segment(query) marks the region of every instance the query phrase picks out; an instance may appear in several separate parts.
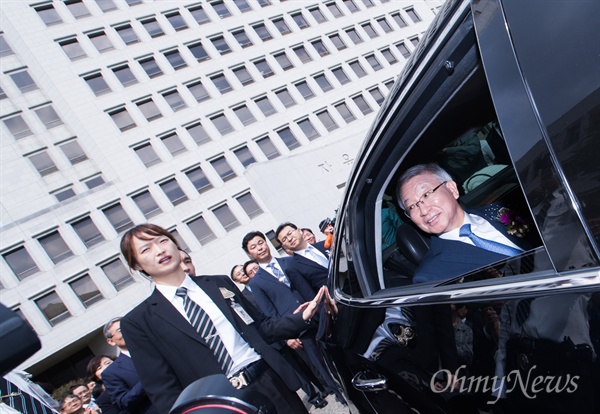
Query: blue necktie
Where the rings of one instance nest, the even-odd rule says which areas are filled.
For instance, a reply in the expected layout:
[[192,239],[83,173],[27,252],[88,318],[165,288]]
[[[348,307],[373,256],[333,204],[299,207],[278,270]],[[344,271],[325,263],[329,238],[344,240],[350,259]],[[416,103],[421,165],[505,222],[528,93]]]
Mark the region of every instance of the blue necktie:
[[493,252],[506,256],[514,256],[520,254],[521,250],[512,247],[498,242],[482,238],[474,234],[471,230],[471,224],[464,224],[460,229],[458,234],[462,237],[468,237],[473,243],[477,247]]
[[176,291],[176,296],[183,298],[184,303],[184,307],[190,323],[203,338],[207,343],[209,347],[216,357],[219,364],[226,375],[233,364],[233,360],[224,345],[212,321],[206,312],[194,301],[188,295],[186,287],[179,287]]
[[279,281],[283,283],[287,286],[289,287],[291,286],[289,281],[286,275],[276,267],[274,263],[270,263],[268,266],[271,270],[273,274]]

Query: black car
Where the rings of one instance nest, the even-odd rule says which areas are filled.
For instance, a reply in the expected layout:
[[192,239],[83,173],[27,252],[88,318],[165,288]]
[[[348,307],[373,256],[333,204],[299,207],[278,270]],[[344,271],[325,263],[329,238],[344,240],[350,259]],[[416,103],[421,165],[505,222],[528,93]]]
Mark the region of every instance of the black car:
[[[328,321],[324,341],[349,398],[364,413],[519,413],[600,413],[600,203],[600,1],[570,1],[474,0],[446,2],[404,69],[370,129],[355,162],[337,216],[329,283],[340,312]],[[413,165],[434,162],[448,170],[460,193],[459,201],[464,209],[490,208],[510,232],[518,233],[530,247],[519,255],[434,282],[417,283],[412,279],[434,236],[421,232],[402,211],[396,187],[399,176]],[[389,214],[395,216],[390,231]]]

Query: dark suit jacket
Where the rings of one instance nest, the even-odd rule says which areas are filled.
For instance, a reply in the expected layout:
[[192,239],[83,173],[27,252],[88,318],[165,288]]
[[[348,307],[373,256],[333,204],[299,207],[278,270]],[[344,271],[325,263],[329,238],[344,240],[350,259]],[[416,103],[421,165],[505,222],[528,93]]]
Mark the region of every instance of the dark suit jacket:
[[[321,287],[327,285],[328,273],[329,269],[322,266],[310,259],[306,258],[299,254],[295,253],[292,257],[293,259],[288,266],[287,274],[292,277],[296,277],[295,275],[302,277],[309,283],[316,293]],[[324,241],[313,244],[312,246],[321,252],[327,258],[329,258],[329,254],[327,250],[324,246]]]
[[276,259],[284,272],[290,281],[291,287],[287,286],[261,267],[250,281],[250,285],[254,298],[265,315],[272,317],[279,317],[292,314],[297,307],[303,303],[312,300],[315,294],[311,286],[299,274],[289,274],[289,265],[293,262],[293,257],[285,257]]
[[[473,246],[469,244],[458,241],[446,240],[436,236],[432,236],[430,249],[424,257],[416,271],[413,279],[413,283],[419,283],[443,280],[452,278],[502,260],[508,258],[506,256]],[[492,225],[506,237],[518,246],[525,250],[530,248],[526,241],[521,238],[509,235],[506,231],[505,225],[496,220],[492,220],[480,211],[471,211],[471,213],[484,217]]]
[[[221,369],[208,345],[192,326],[162,294],[155,289],[151,296],[124,317],[121,321],[121,329],[144,389],[155,407],[160,414],[168,413],[176,399],[183,389],[198,379],[213,374],[222,374]],[[307,326],[300,313],[279,319],[268,318],[252,308],[228,276],[201,276],[192,278],[216,304],[224,315],[251,347],[255,349],[291,390],[297,390],[300,385],[295,373],[289,365],[267,341],[297,337]],[[255,322],[247,325],[231,307],[231,299],[225,299],[219,288],[226,289],[234,294],[233,300],[242,305]]]
[[102,373],[102,379],[107,393],[110,397],[113,404],[121,410],[125,410],[134,414],[153,414],[157,412],[152,406],[143,388],[133,362],[131,358],[124,354],[120,354],[118,358]]

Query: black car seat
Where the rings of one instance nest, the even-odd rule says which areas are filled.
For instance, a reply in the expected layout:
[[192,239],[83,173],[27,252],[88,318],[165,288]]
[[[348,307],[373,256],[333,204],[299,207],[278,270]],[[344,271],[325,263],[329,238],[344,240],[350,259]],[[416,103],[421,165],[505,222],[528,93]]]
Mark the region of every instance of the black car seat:
[[398,250],[406,259],[416,266],[418,266],[421,261],[430,248],[431,241],[429,235],[422,232],[415,227],[412,223],[405,222],[398,227],[396,234],[396,242]]

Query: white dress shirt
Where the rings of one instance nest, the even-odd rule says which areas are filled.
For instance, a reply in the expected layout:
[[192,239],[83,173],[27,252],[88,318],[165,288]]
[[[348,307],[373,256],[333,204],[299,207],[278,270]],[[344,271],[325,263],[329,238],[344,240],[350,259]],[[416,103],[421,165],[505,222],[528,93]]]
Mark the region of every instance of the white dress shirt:
[[[186,288],[188,292],[188,297],[202,307],[212,321],[225,347],[232,358],[233,363],[227,376],[231,376],[250,363],[259,360],[260,356],[251,348],[208,295],[187,275],[181,286]],[[183,298],[176,296],[176,291],[178,287],[162,285],[157,284],[156,287],[159,292],[164,295],[166,299],[170,301],[177,311],[189,321],[183,303]]]
[[317,249],[308,243],[308,248],[294,252],[314,262],[327,269],[329,265],[329,261],[327,257]]
[[[471,224],[471,230],[475,235],[485,239],[495,241],[522,251],[520,247],[516,245],[512,242],[485,219],[479,216],[465,212],[463,224]],[[459,235],[460,227],[439,235],[442,239],[458,241],[473,245],[475,244],[467,237],[462,237]]]

